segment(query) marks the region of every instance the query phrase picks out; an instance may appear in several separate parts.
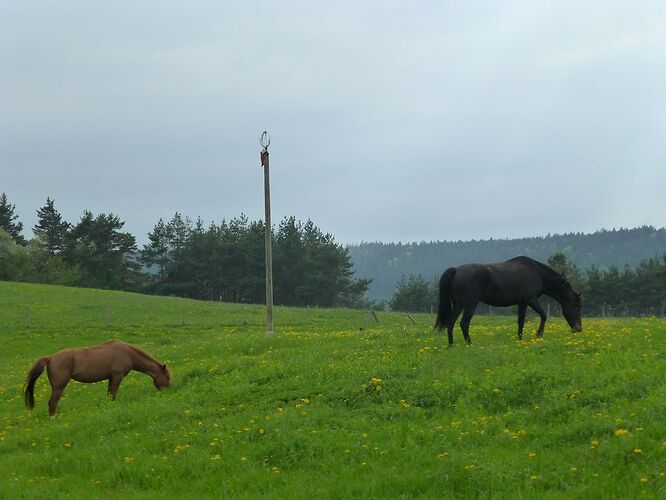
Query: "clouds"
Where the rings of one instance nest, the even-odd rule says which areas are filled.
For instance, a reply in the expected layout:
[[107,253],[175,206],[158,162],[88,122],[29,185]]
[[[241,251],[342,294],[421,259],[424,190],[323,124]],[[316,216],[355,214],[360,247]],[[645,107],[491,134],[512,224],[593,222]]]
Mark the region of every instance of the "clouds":
[[528,235],[647,223],[662,225],[666,213],[655,186],[665,184],[662,138],[666,130],[664,34],[665,9],[661,4],[493,2],[475,4],[342,2],[323,6],[312,3],[137,2],[121,6],[71,2],[50,6],[27,1],[2,5],[0,64],[6,69],[0,82],[0,161],[2,184],[28,227],[35,211],[50,195],[69,220],[76,220],[83,209],[117,212],[141,240],[159,216],[170,217],[176,210],[208,220],[234,216],[242,211],[254,218],[262,217],[262,181],[258,161],[258,134],[270,129],[274,219],[291,214],[312,220],[340,241],[449,239]]

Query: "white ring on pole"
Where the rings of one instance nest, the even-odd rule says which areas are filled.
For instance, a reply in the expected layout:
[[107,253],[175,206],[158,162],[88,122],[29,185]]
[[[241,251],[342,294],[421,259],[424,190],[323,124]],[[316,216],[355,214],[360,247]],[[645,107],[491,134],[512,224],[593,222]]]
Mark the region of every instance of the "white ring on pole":
[[264,150],[267,150],[270,144],[270,136],[268,132],[267,131],[263,131],[260,138],[260,144]]

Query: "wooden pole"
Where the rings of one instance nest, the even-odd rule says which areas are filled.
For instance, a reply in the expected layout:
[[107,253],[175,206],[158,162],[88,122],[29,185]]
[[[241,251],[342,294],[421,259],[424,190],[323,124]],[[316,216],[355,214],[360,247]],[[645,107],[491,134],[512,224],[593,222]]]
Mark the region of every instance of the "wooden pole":
[[266,279],[266,313],[267,317],[266,326],[266,332],[269,336],[273,334],[273,304],[272,249],[270,191],[269,164],[269,158],[268,147],[270,143],[270,138],[267,132],[263,131],[261,138],[261,144],[263,148],[261,155],[261,163],[264,169],[264,187],[265,209],[265,257]]

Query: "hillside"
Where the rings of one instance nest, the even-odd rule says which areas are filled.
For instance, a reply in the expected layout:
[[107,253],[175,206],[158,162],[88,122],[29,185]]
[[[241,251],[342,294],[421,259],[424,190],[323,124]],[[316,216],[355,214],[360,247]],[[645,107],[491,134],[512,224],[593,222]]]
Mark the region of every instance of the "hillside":
[[[0,282],[0,331],[4,339],[0,355],[0,498],[416,498],[664,498],[666,484],[663,460],[666,321],[658,318],[585,320],[583,334],[573,335],[561,319],[550,319],[544,338],[515,341],[515,318],[476,317],[472,327],[473,347],[463,347],[458,331],[454,349],[445,348],[443,335],[433,333],[431,316],[415,314],[415,325],[402,314],[380,313],[378,325],[364,311],[276,308],[276,335],[264,335],[263,308],[95,290]],[[47,401],[50,390],[46,375],[37,380],[34,411],[24,409],[22,390],[26,372],[37,358],[64,348],[96,344],[114,337],[138,345],[169,366],[173,376],[170,389],[157,392],[146,375],[132,371],[123,381],[115,402],[105,396],[107,384],[68,384],[54,420],[47,418]],[[527,330],[535,331],[535,320],[529,320]]]
[[369,298],[377,300],[389,300],[401,277],[419,273],[427,279],[433,279],[447,268],[469,262],[499,262],[518,255],[526,255],[545,262],[554,252],[561,251],[583,270],[594,266],[601,267],[635,265],[643,259],[666,253],[666,228],[655,229],[651,225],[632,229],[604,230],[589,234],[578,233],[558,234],[532,238],[408,243],[363,243],[348,247],[358,278],[373,278],[367,294]]

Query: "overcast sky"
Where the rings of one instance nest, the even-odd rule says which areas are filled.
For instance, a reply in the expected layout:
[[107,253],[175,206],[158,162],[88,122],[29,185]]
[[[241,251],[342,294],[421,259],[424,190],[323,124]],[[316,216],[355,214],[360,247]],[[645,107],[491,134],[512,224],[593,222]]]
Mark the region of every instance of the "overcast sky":
[[310,220],[341,243],[500,238],[666,223],[666,2],[572,1],[451,2],[441,1],[231,2],[133,1],[129,2],[0,0],[0,187],[14,204],[29,237],[39,209],[49,195],[66,219],[76,223],[84,210],[118,214],[141,244],[160,217],[170,219],[176,211],[211,222],[245,213],[252,219],[263,219],[263,179],[259,161],[259,134],[265,129],[271,133],[271,172],[273,221],[288,215]]

